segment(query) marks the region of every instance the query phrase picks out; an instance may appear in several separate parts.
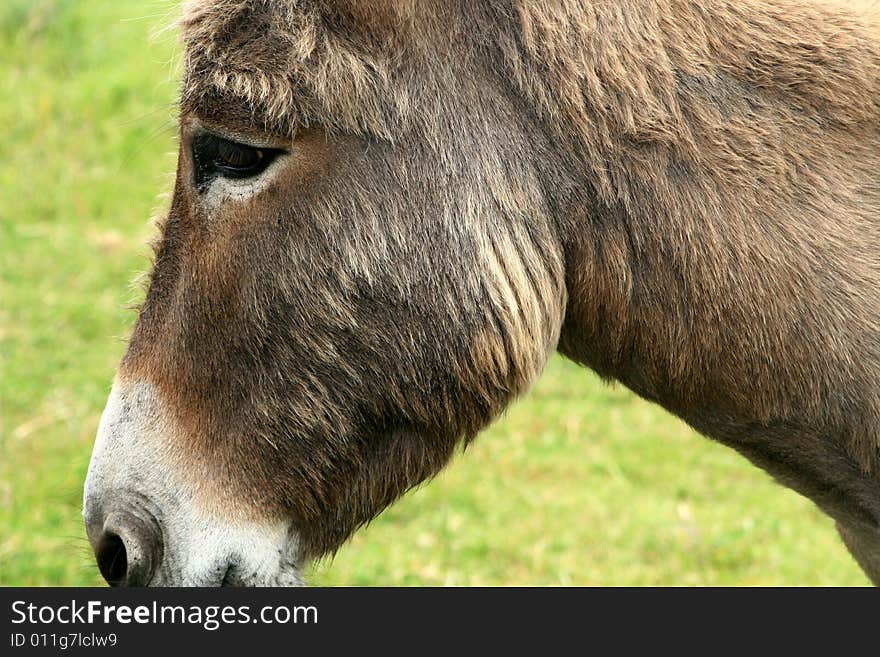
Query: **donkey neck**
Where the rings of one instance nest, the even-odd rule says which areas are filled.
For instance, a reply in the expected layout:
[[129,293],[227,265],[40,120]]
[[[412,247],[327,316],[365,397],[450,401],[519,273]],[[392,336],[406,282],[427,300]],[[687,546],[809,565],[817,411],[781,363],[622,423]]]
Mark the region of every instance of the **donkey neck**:
[[[851,380],[870,380],[870,366],[880,366],[880,342],[861,354],[843,353],[841,336],[876,335],[880,301],[868,288],[880,279],[880,262],[870,245],[880,239],[880,197],[875,172],[880,168],[880,51],[876,19],[845,8],[801,3],[778,7],[721,1],[706,13],[693,3],[661,2],[543,6],[522,11],[524,52],[513,64],[515,78],[533,101],[540,126],[569,176],[553,176],[547,187],[565,250],[569,301],[559,346],[564,354],[691,419],[697,409],[712,409],[713,415],[762,423],[799,414],[819,414],[821,402],[840,383],[841,361],[856,358],[863,364],[848,371]],[[863,306],[845,315],[830,311],[834,298],[861,298]]]

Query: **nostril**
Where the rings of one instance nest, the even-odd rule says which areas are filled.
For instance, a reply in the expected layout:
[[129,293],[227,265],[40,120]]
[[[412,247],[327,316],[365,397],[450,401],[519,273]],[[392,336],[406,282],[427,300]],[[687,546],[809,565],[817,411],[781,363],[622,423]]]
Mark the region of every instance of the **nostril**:
[[150,584],[163,557],[163,543],[160,529],[153,515],[142,513],[113,512],[104,517],[103,527],[98,529],[95,522],[86,526],[93,546],[97,564],[104,579],[112,586],[146,586]]
[[125,543],[119,535],[111,532],[105,532],[101,537],[95,551],[99,569],[102,575],[111,586],[119,586],[126,584],[128,569],[128,558]]

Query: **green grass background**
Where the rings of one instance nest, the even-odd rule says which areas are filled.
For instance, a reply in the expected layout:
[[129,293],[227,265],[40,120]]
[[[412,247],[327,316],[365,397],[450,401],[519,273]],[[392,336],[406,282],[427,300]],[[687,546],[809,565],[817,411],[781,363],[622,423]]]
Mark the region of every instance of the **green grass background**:
[[[135,315],[128,307],[143,293],[133,280],[150,265],[147,243],[154,231],[149,218],[165,206],[175,164],[174,100],[178,78],[178,45],[172,28],[175,6],[167,2],[4,0],[0,5],[0,145],[0,403],[0,585],[99,585],[79,516],[82,485],[99,416]],[[313,567],[310,578],[317,585],[861,585],[868,583],[838,540],[831,521],[805,500],[776,484],[733,452],[700,437],[676,419],[618,387],[607,387],[590,373],[556,357],[534,389],[436,479],[407,496],[342,548],[336,557]]]

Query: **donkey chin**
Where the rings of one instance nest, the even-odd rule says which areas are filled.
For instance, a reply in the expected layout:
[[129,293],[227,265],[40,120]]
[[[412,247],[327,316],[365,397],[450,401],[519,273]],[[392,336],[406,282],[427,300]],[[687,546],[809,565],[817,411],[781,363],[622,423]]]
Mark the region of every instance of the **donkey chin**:
[[139,383],[127,388],[115,383],[101,419],[85,485],[83,511],[88,537],[93,547],[102,576],[113,586],[303,586],[296,533],[287,520],[256,520],[236,517],[234,509],[227,506],[221,516],[216,504],[205,503],[205,494],[198,487],[184,485],[180,472],[160,440],[175,431],[152,385]]

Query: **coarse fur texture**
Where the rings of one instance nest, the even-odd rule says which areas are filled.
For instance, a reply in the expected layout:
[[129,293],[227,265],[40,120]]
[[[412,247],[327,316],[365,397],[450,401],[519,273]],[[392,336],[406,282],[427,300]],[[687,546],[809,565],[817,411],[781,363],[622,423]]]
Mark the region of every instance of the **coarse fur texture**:
[[[182,430],[168,448],[204,496],[241,514],[291,519],[305,560],[326,554],[411,487],[431,476],[536,379],[553,349],[663,406],[708,436],[731,446],[834,516],[851,551],[874,582],[880,582],[880,11],[874,2],[787,0],[462,0],[432,3],[353,0],[204,0],[188,4],[181,25],[187,56],[181,102],[181,152],[174,199],[159,242],[152,281],[119,376],[155,385]],[[191,179],[193,126],[289,149],[291,158],[248,200],[226,202],[210,212]]]

